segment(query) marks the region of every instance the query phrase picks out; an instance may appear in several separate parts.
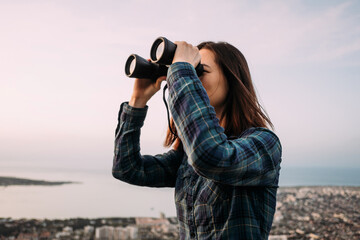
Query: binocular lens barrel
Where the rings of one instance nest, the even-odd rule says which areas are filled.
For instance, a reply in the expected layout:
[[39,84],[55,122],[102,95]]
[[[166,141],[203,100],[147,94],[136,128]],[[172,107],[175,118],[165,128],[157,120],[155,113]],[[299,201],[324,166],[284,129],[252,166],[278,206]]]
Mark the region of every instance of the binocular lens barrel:
[[145,78],[155,80],[159,77],[162,76],[166,76],[168,68],[165,66],[150,62],[143,58],[135,54],[131,54],[128,58],[125,65],[125,72],[128,77],[135,78]]
[[[173,58],[177,47],[175,44],[164,37],[158,37],[154,42],[151,48],[150,54],[152,62],[150,62],[143,58],[135,54],[130,55],[127,60],[125,66],[125,72],[128,77],[135,78],[145,78],[155,80],[161,76],[166,76],[168,67],[167,66],[172,64]],[[199,64],[195,69],[198,76],[201,76],[203,72],[203,64]]]
[[135,54],[131,54],[128,58],[125,65],[125,71],[127,76],[141,78],[146,77],[150,78],[157,67],[156,64],[149,62],[145,59]]

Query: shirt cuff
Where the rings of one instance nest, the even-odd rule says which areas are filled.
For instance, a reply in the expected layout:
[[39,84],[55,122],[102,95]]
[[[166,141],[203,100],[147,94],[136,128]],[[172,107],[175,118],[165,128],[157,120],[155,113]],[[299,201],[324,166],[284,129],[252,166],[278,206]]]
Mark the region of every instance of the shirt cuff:
[[120,109],[121,119],[123,121],[137,123],[142,123],[145,119],[147,113],[148,107],[148,106],[143,107],[145,108],[136,108],[129,105],[128,102],[123,102]]
[[[168,75],[167,80],[169,87],[171,87],[179,77],[185,77],[189,76],[193,77],[194,75],[197,76],[195,69],[190,63],[184,62],[177,62],[172,64],[171,64],[168,70],[167,77]],[[188,78],[191,79],[193,78]]]

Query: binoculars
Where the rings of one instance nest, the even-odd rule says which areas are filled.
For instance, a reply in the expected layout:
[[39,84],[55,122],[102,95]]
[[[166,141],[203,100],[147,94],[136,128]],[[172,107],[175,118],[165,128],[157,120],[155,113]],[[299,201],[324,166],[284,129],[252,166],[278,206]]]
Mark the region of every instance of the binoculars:
[[[130,55],[127,60],[125,66],[125,72],[128,77],[133,78],[143,78],[152,79],[154,82],[158,77],[167,75],[168,66],[172,64],[173,59],[177,46],[172,42],[164,37],[158,37],[152,45],[150,53],[151,62],[135,54]],[[195,69],[198,76],[201,76],[203,72],[203,65],[199,63]]]

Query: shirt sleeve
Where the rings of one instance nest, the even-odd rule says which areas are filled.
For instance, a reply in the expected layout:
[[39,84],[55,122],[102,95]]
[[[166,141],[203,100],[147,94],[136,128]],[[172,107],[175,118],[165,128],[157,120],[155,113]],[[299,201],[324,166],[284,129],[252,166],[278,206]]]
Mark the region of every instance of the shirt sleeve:
[[184,150],[188,157],[188,162],[198,174],[206,178],[225,184],[237,186],[278,186],[278,181],[281,158],[281,146],[278,137],[271,131],[265,128],[252,128],[245,131],[240,138],[232,140],[228,139],[224,133],[224,129],[220,126],[214,109],[211,105],[207,94],[192,65],[188,63],[179,62],[171,65],[168,71],[168,76],[167,80],[169,87],[169,95],[168,99],[171,111],[178,134],[184,146]]
[[114,153],[112,173],[114,177],[125,182],[136,185],[154,187],[174,187],[178,169],[182,159],[182,153],[174,150],[171,150],[166,153],[153,156],[140,154],[140,145],[139,141],[141,128],[145,119],[148,107],[142,108],[136,108],[132,107],[126,102],[121,104],[118,119],[118,124],[115,133],[115,148]]

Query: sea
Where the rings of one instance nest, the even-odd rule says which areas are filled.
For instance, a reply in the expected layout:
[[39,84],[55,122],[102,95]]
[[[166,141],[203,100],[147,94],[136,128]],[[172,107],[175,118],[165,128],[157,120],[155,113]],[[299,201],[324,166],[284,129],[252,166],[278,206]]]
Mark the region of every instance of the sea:
[[[41,168],[13,168],[1,167],[0,176],[6,176],[53,181],[73,181],[77,183],[54,186],[0,186],[0,218],[10,218],[17,219],[21,218],[52,219],[87,218],[130,217],[159,217],[161,213],[168,217],[177,216],[174,201],[174,188],[153,188],[134,186],[120,181],[112,177],[111,169],[99,169],[93,170],[75,169]],[[283,167],[280,174],[280,187],[299,186],[360,186],[360,169],[354,168],[323,168]]]

